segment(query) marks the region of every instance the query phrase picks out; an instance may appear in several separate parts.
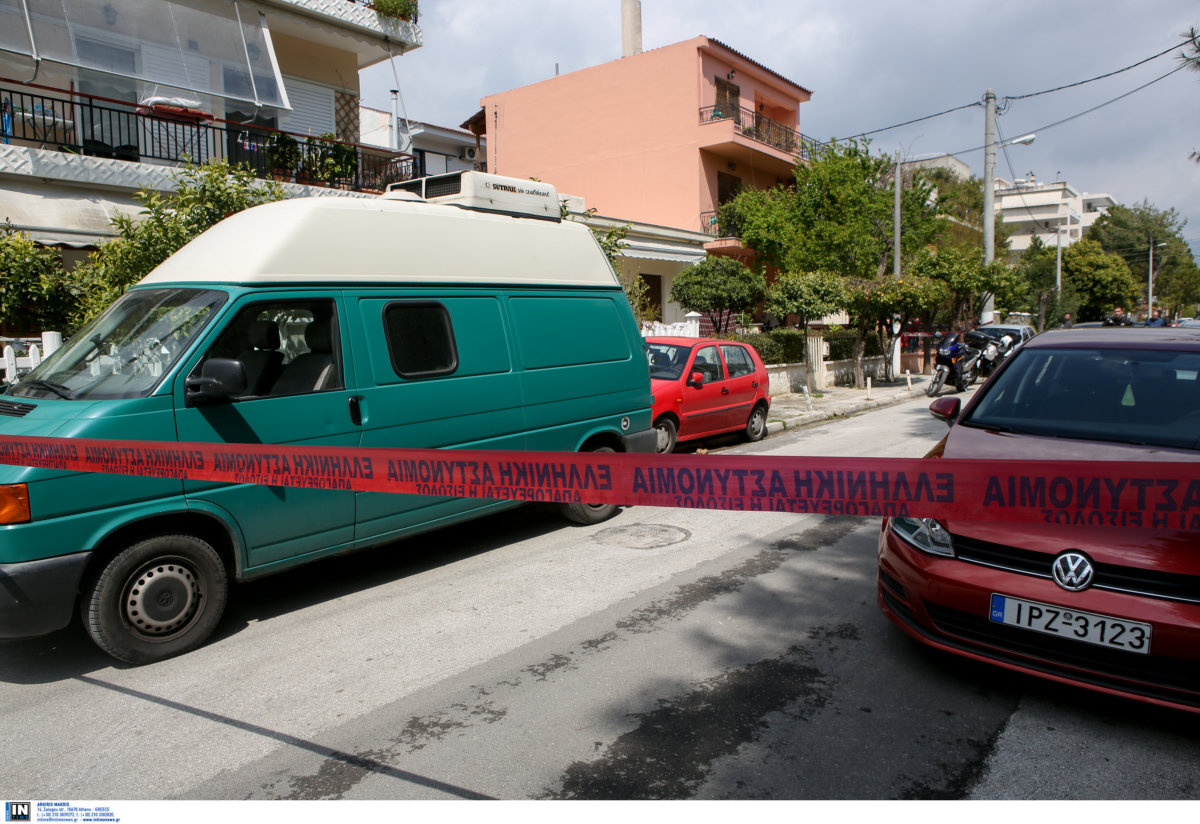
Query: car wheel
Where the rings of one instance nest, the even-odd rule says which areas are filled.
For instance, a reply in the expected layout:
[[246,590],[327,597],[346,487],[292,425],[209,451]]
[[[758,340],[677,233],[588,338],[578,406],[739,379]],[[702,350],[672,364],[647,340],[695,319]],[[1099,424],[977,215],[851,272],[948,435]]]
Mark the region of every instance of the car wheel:
[[677,442],[677,427],[672,419],[664,416],[658,419],[655,423],[655,428],[657,436],[656,452],[660,454],[664,454],[673,452]]
[[167,534],[147,538],[124,549],[111,559],[85,589],[80,606],[85,629],[99,647],[117,659],[132,664],[151,663],[189,651],[201,645],[217,626],[226,604],[228,589],[226,570],[216,551],[206,542],[194,536],[181,534]]
[[[617,504],[598,504],[579,502],[561,504],[561,510],[565,518],[571,522],[583,525],[590,525],[600,523],[612,517],[617,512]],[[610,447],[601,447],[591,451],[598,452],[611,453],[616,451]]]
[[756,442],[762,439],[766,433],[767,415],[767,411],[765,407],[760,404],[753,409],[748,419],[744,432],[746,440],[752,442]]

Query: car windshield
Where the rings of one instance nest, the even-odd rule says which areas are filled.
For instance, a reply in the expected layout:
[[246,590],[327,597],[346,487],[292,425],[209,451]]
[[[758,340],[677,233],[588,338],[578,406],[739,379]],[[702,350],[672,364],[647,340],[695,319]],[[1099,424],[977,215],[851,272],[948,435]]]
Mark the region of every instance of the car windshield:
[[965,426],[1037,435],[1191,449],[1200,448],[1200,353],[1170,350],[1037,348],[1020,350],[1011,364],[986,389],[986,394],[961,422]]
[[651,378],[662,380],[677,380],[681,377],[689,356],[692,346],[647,342],[645,345]]
[[26,375],[8,391],[11,396],[91,400],[142,397],[150,394],[225,300],[224,293],[208,290],[171,288],[134,290],[124,295],[97,318],[82,329],[64,346]]

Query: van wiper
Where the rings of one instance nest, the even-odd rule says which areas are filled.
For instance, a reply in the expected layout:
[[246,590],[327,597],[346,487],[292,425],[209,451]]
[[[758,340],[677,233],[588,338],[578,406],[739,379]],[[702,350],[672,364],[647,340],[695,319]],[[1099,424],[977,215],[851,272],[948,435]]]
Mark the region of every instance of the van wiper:
[[27,386],[49,390],[60,397],[66,399],[74,399],[75,395],[69,388],[64,385],[41,379],[36,379],[24,382]]

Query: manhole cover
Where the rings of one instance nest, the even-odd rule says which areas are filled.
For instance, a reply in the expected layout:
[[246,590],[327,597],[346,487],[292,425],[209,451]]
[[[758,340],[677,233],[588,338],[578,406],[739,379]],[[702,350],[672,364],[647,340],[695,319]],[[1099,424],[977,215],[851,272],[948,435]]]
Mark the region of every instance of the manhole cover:
[[674,526],[654,524],[639,524],[635,525],[612,527],[601,530],[593,536],[593,540],[602,544],[633,549],[650,549],[668,546],[687,540],[691,535],[687,530]]

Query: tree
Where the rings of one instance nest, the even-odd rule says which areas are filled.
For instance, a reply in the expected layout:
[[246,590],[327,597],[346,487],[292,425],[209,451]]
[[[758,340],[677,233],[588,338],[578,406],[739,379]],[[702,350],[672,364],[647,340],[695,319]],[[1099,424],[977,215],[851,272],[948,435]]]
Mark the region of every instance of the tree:
[[0,334],[14,336],[35,335],[47,330],[60,330],[65,329],[73,299],[68,289],[60,257],[56,251],[39,246],[27,234],[17,231],[10,222],[0,225],[0,302]]
[[703,313],[709,318],[717,334],[722,335],[732,326],[736,314],[750,309],[764,297],[765,281],[761,274],[753,271],[736,259],[725,257],[708,256],[703,260],[684,269],[673,281],[669,298],[688,310]]
[[1200,273],[1190,250],[1181,233],[1187,221],[1173,209],[1160,210],[1146,201],[1131,207],[1115,205],[1089,228],[1085,237],[1099,243],[1106,252],[1120,255],[1125,261],[1143,297],[1149,288],[1149,269],[1150,247],[1154,244],[1154,294],[1161,304],[1166,304],[1171,312],[1194,306],[1200,299]]
[[[841,277],[849,291],[867,297],[860,301],[851,296],[844,308],[876,306],[868,297],[876,291],[867,282],[887,278],[894,253],[893,218],[896,166],[888,156],[871,156],[868,143],[851,140],[810,146],[810,160],[794,167],[794,185],[766,191],[744,191],[720,209],[722,230],[735,233],[746,247],[757,251],[759,266],[773,265],[786,272],[829,273]],[[946,224],[938,218],[938,206],[924,175],[916,175],[912,185],[903,187],[901,201],[901,260],[910,260],[940,235]],[[855,348],[860,385],[863,337],[878,316],[854,317],[859,336]]]
[[1130,271],[1129,267],[1121,256],[1105,252],[1099,242],[1085,237],[1063,251],[1063,278],[1073,286],[1079,300],[1078,319],[1082,321],[1099,321],[1116,306],[1132,306],[1140,290]]
[[74,319],[81,323],[100,313],[117,297],[190,240],[229,215],[253,206],[283,198],[283,189],[276,183],[259,180],[244,166],[231,166],[223,161],[213,161],[200,166],[187,164],[174,174],[179,189],[173,194],[142,190],[136,196],[144,206],[142,219],[136,221],[122,214],[112,220],[119,236],[103,245],[70,273],[79,300]]
[[1013,300],[1015,295],[1023,291],[1021,279],[1011,268],[996,260],[985,267],[978,249],[970,247],[951,247],[932,252],[928,250],[915,261],[911,269],[914,274],[942,282],[949,298],[951,324],[954,328],[965,329],[973,326],[978,315],[976,300],[985,293],[992,293],[1000,305]]
[[1070,284],[1063,284],[1068,294],[1065,300],[1058,287],[1058,248],[1047,247],[1036,234],[1014,268],[1027,287],[1026,303],[1037,317],[1036,327],[1039,331],[1048,328],[1047,317],[1051,318],[1050,326],[1060,326],[1063,311],[1076,311],[1073,293],[1069,288]]
[[785,323],[789,315],[798,316],[802,330],[806,332],[809,321],[820,318],[844,306],[846,301],[846,294],[841,278],[835,274],[826,272],[785,272],[766,291],[766,309]]

